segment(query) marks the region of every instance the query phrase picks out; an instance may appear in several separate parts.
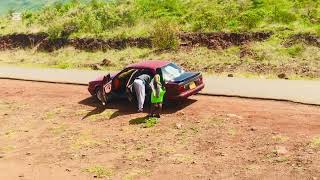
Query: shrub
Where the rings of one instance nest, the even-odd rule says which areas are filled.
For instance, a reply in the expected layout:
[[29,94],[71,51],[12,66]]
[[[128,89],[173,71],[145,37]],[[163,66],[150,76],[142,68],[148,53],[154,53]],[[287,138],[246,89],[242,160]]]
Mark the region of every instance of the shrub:
[[300,56],[303,52],[305,49],[303,45],[299,44],[300,45],[295,45],[291,47],[288,48],[287,51],[289,55],[293,57]]
[[50,24],[47,31],[50,41],[51,40],[55,39],[60,38],[64,29],[63,30],[63,25],[58,23],[52,23],[54,24]]
[[[204,32],[221,31],[235,31],[256,29],[260,27],[264,30],[269,29],[277,31],[274,27],[282,27],[286,28],[292,26],[298,27],[305,31],[312,29],[316,31],[316,28],[320,21],[320,5],[319,0],[217,0],[190,0],[186,1],[182,0],[54,0],[55,3],[33,11],[27,11],[23,13],[24,25],[27,32],[35,28],[44,29],[48,29],[53,38],[61,36],[63,31],[70,28],[70,24],[65,27],[56,23],[57,21],[64,25],[65,19],[69,19],[72,23],[71,27],[77,30],[67,32],[75,32],[74,36],[107,37],[129,37],[146,36],[153,26],[151,22],[158,21],[158,19],[166,19],[171,22],[176,22],[183,31],[200,31]],[[6,19],[6,24],[10,24],[10,14],[1,18]],[[14,32],[20,32],[22,28],[17,28]],[[7,33],[10,30],[0,30]],[[1,27],[6,26],[2,22]],[[35,3],[40,5],[45,3]],[[293,24],[289,23],[296,22]]]
[[72,20],[68,19],[64,21],[66,22],[54,22],[50,24],[47,31],[48,35],[51,40],[59,38],[68,38],[70,35],[71,34],[78,31],[79,29],[79,27],[77,23],[72,21]]
[[257,11],[250,10],[252,11],[247,11],[242,14],[239,19],[240,19],[241,24],[247,29],[251,29],[257,27],[258,23],[263,20],[264,14],[264,12],[260,10],[255,10]]
[[275,7],[272,13],[272,21],[281,23],[285,23],[287,24],[296,20],[297,19],[296,15],[289,11],[290,10],[281,9],[277,7]]
[[227,16],[224,10],[223,11],[224,6],[213,1],[209,3],[207,2],[192,3],[188,4],[189,7],[193,7],[195,8],[190,9],[184,18],[187,23],[191,25],[191,30],[194,31],[219,31],[223,29],[227,24],[227,20],[229,16]]
[[178,32],[178,26],[173,22],[167,19],[160,19],[154,24],[153,28],[150,33],[150,34],[152,38],[152,43],[153,47],[163,50],[172,50],[177,48],[179,44]]
[[320,36],[320,25],[319,25],[315,27],[316,34],[319,36]]

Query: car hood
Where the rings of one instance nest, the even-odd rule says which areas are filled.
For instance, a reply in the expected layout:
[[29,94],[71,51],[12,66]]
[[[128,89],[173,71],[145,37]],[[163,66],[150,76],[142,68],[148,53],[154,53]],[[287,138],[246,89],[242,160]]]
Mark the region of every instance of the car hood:
[[183,81],[188,81],[189,79],[193,79],[192,78],[197,76],[201,74],[198,72],[185,72],[178,77],[172,80],[171,82],[178,83],[185,82]]

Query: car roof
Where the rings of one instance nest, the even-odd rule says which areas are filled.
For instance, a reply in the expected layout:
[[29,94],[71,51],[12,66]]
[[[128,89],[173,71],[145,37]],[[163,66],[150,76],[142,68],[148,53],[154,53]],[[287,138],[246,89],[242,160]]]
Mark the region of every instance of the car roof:
[[171,63],[170,61],[160,60],[145,60],[143,61],[142,61],[138,63],[132,64],[127,66],[127,68],[135,68],[144,69],[146,68],[151,69],[155,71],[158,67],[159,68],[163,67]]

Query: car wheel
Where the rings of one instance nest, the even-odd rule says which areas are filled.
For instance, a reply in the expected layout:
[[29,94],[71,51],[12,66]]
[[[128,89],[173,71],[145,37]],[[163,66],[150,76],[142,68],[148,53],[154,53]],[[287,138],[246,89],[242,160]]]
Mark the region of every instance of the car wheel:
[[[103,96],[102,91],[100,87],[97,87],[95,93],[96,91],[95,95],[96,99],[101,103],[103,104],[101,105],[105,105],[105,104],[103,100]],[[108,96],[104,97],[106,98],[106,102],[108,102]]]

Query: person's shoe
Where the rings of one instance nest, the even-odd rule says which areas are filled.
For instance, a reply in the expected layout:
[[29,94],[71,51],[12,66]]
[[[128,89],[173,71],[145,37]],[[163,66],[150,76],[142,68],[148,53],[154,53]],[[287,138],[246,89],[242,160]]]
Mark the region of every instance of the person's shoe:
[[143,112],[143,109],[138,109],[137,113],[138,112],[139,113]]

